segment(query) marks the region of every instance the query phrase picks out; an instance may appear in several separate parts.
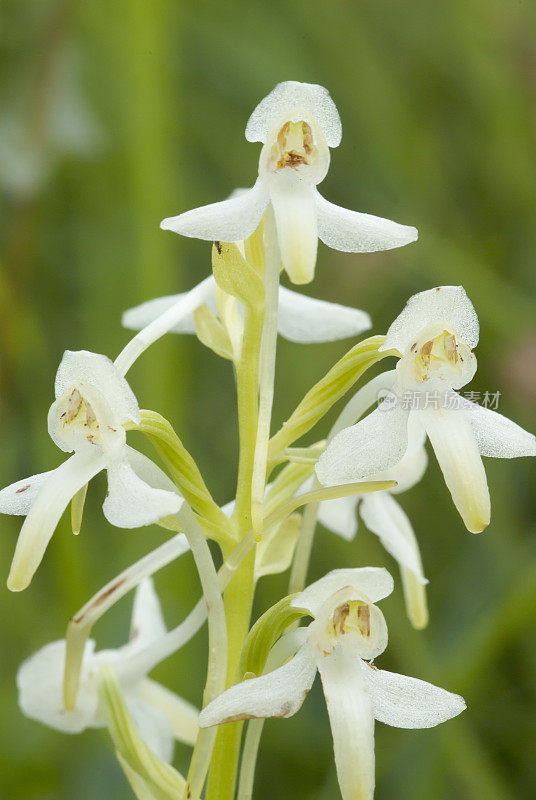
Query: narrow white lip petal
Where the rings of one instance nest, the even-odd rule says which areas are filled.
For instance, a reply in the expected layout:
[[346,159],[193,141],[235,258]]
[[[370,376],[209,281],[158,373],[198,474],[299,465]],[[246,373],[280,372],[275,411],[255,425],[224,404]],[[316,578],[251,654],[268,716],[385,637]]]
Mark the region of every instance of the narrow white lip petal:
[[310,343],[334,341],[357,335],[370,328],[372,324],[370,317],[366,312],[346,306],[314,298],[280,287],[279,294],[279,333],[287,340],[298,343]]
[[270,195],[275,215],[277,231],[282,263],[291,281],[296,284],[307,284],[313,279],[315,270],[318,240],[317,215],[314,199],[314,191],[311,185],[305,182],[290,181],[284,176],[275,176],[270,183]]
[[[76,705],[73,711],[67,712],[64,706],[62,685],[63,669],[65,658],[65,639],[47,644],[23,662],[17,673],[18,703],[25,716],[43,723],[55,729],[68,733],[78,733],[93,724],[97,713],[98,701],[96,689],[87,678],[87,672],[83,678],[83,684],[77,698]],[[87,641],[84,652],[84,666],[90,662],[96,643],[92,640]]]
[[172,761],[174,749],[174,738],[170,721],[165,713],[132,694],[127,694],[125,698],[125,702],[135,724],[142,739],[152,752],[168,764]]
[[329,530],[350,542],[354,539],[358,529],[357,515],[356,511],[360,499],[359,496],[348,496],[331,500],[320,502],[318,512],[318,520]]
[[200,727],[208,727],[226,722],[252,718],[289,717],[298,711],[311,687],[317,670],[315,662],[306,643],[288,663],[268,674],[242,682],[230,688],[210,703],[201,711],[199,719]]
[[166,634],[166,628],[159,600],[155,590],[153,580],[149,577],[145,577],[139,584],[135,593],[131,621],[129,642],[125,647],[131,649],[144,646]]
[[49,478],[55,470],[52,470],[22,479],[0,490],[0,513],[15,515],[27,515],[36,498],[39,491],[48,478]]
[[93,389],[96,394],[102,395],[117,421],[121,423],[131,420],[138,424],[140,418],[137,400],[128,383],[110,359],[104,355],[86,351],[65,351],[56,375],[55,386],[55,395],[57,399],[80,382]]
[[468,530],[475,533],[480,532],[490,523],[490,496],[485,472],[476,438],[472,430],[469,416],[465,410],[427,408],[418,412],[422,420],[455,505],[459,512]]
[[500,458],[510,458],[530,456],[536,456],[536,437],[503,415],[488,408],[470,402],[465,400],[464,407],[468,415],[473,433],[476,439],[479,450],[482,456]]
[[422,680],[378,669],[362,662],[362,675],[373,705],[374,715],[377,720],[394,727],[413,729],[433,727],[460,714],[467,706],[462,697],[435,686]]
[[410,522],[406,514],[393,497],[387,492],[377,492],[365,496],[360,506],[360,514],[367,527],[378,536],[385,549],[396,559],[398,563],[413,572],[420,582],[424,584],[428,582],[423,574],[421,559],[416,539]]
[[28,586],[43,557],[44,553],[64,511],[72,497],[99,472],[106,466],[105,458],[95,449],[75,454],[53,471],[42,485],[20,531],[8,581],[8,587],[13,591],[20,591]]
[[269,133],[277,121],[287,113],[299,108],[306,110],[314,118],[321,128],[329,147],[335,147],[339,145],[342,135],[341,121],[336,107],[327,90],[323,86],[293,81],[287,81],[278,84],[257,106],[251,115],[248,121],[245,134],[246,139],[251,142],[265,142]]
[[174,217],[165,218],[159,226],[165,230],[170,230],[185,236],[212,241],[219,240],[227,242],[237,242],[245,240],[253,233],[259,224],[269,202],[269,197],[265,182],[259,178],[250,189],[226,200],[197,208]]
[[[153,322],[179,302],[185,305],[186,311],[183,317],[175,322],[168,332],[180,334],[195,334],[194,311],[190,309],[187,300],[196,289],[199,284],[188,292],[153,299],[125,311],[122,316],[122,327],[133,330],[141,330]],[[216,303],[215,298],[216,286],[214,278],[210,276],[207,282],[207,290],[204,296],[198,298],[197,308],[204,303],[210,307],[212,311],[216,313]]]
[[318,666],[321,678],[329,716],[334,746],[335,760],[339,784],[343,800],[373,800],[375,778],[374,771],[374,717],[372,704],[361,675],[361,660],[352,652],[350,647],[338,646],[331,655],[319,658]]
[[393,322],[388,330],[385,341],[380,350],[398,349],[403,355],[411,346],[413,341],[424,328],[436,322],[443,320],[448,323],[449,329],[467,344],[471,348],[477,347],[479,336],[479,323],[475,309],[462,286],[441,286],[413,295],[409,300],[401,313]]
[[108,492],[103,507],[104,514],[110,523],[121,528],[134,528],[152,524],[167,516],[177,513],[183,501],[177,492],[170,491],[152,487],[138,476],[133,468],[125,458],[107,464],[108,480]]
[[356,482],[365,478],[370,478],[395,466],[403,457],[408,447],[408,422],[409,412],[398,403],[391,407],[380,406],[356,424],[342,430],[335,436],[317,462],[316,473],[319,480],[324,486]]
[[393,578],[385,568],[364,567],[366,568],[350,568],[333,570],[317,581],[311,584],[292,601],[291,606],[299,608],[307,608],[315,617],[325,602],[338,591],[347,587],[352,587],[360,595],[366,597],[369,602],[375,603],[391,594],[393,590]]
[[328,201],[316,190],[316,203],[318,214],[318,226],[319,238],[328,246],[339,251],[362,253],[389,250],[409,244],[418,238],[418,232],[416,228],[400,224],[393,221],[372,215],[349,210]]
[[170,723],[173,735],[176,740],[191,746],[195,744],[199,728],[198,724],[199,712],[197,708],[190,703],[157,682],[145,677],[136,688],[137,696],[166,715]]

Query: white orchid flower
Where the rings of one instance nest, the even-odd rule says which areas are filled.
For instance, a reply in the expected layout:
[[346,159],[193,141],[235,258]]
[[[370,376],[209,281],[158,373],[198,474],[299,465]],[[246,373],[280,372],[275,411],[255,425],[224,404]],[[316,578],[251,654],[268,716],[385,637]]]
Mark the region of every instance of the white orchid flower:
[[[296,343],[316,343],[333,341],[357,335],[370,328],[372,323],[368,314],[361,310],[314,298],[295,292],[280,286],[279,291],[278,320],[278,332],[283,338]],[[212,276],[203,282],[204,293],[198,294],[199,284],[189,292],[157,298],[143,303],[124,312],[122,319],[123,327],[134,330],[141,330],[179,303],[186,309],[183,319],[178,320],[170,332],[185,334],[195,334],[194,310],[189,302],[190,295],[195,294],[197,309],[205,303],[216,315],[218,311],[216,298],[217,288],[216,280]]]
[[295,607],[307,609],[315,619],[303,632],[304,641],[291,660],[268,674],[247,680],[230,688],[203,709],[199,718],[200,727],[205,727],[241,719],[291,716],[298,711],[311,687],[318,670],[321,678],[331,724],[339,785],[344,800],[371,800],[374,789],[374,719],[395,727],[410,728],[432,727],[459,714],[466,707],[463,698],[420,680],[378,669],[368,662],[382,653],[387,645],[387,627],[382,613],[374,603],[391,594],[393,583],[390,574],[384,568],[337,569],[305,589],[292,603]]
[[424,429],[430,440],[454,502],[468,530],[472,532],[481,532],[490,522],[490,498],[482,457],[509,458],[536,455],[536,437],[500,414],[462,398],[455,392],[470,381],[477,369],[473,349],[478,343],[479,332],[478,317],[462,286],[443,286],[414,295],[389,329],[382,350],[397,349],[401,354],[393,379],[392,389],[373,412],[356,424],[339,432],[319,460],[316,470],[320,482],[328,485],[355,481],[371,477],[390,469],[401,461],[408,448],[408,426],[414,418]]
[[172,760],[174,739],[191,745],[196,742],[198,711],[189,703],[158,683],[128,666],[138,651],[161,638],[166,632],[159,603],[151,578],[145,578],[137,588],[134,602],[129,643],[119,648],[95,652],[95,643],[92,639],[86,643],[82,665],[80,686],[75,707],[71,712],[65,709],[63,698],[63,674],[65,659],[65,639],[47,644],[22,664],[17,675],[20,708],[26,716],[62,732],[74,734],[89,728],[105,728],[106,722],[100,708],[98,695],[99,673],[103,666],[111,667],[124,694],[126,703],[143,739],[153,752],[168,762]]
[[47,546],[68,503],[99,472],[106,469],[108,476],[108,492],[102,508],[106,517],[116,527],[131,528],[151,524],[178,511],[183,501],[173,484],[161,470],[149,459],[126,445],[125,423],[140,420],[138,403],[126,380],[106,356],[85,351],[66,351],[59,366],[55,383],[55,400],[50,409],[48,417],[49,434],[60,449],[74,454],[54,470],[32,476],[17,482],[0,491],[0,513],[27,515],[18,539],[8,581],[10,590],[18,591],[27,587],[42,559]]
[[246,240],[258,226],[269,204],[273,206],[282,261],[293,284],[309,283],[314,277],[318,237],[331,248],[348,252],[369,252],[399,247],[416,240],[418,234],[415,228],[398,224],[389,220],[341,208],[324,199],[315,188],[326,176],[330,159],[329,148],[339,146],[342,134],[339,114],[327,90],[319,85],[288,81],[279,84],[256,108],[248,121],[245,134],[248,141],[263,143],[259,164],[259,174],[255,185],[246,192],[225,201],[201,207],[162,221],[161,227],[190,237],[231,242]]

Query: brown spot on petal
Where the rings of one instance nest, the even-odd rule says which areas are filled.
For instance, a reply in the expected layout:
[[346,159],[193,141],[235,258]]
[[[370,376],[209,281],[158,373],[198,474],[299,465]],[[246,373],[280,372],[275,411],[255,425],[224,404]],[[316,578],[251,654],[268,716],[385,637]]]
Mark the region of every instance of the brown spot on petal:
[[220,242],[219,241],[215,241],[214,244],[219,254],[221,255],[222,251],[222,247]]
[[27,491],[30,487],[31,489],[31,484],[28,484],[24,486],[18,489],[17,489],[15,493],[21,493]]

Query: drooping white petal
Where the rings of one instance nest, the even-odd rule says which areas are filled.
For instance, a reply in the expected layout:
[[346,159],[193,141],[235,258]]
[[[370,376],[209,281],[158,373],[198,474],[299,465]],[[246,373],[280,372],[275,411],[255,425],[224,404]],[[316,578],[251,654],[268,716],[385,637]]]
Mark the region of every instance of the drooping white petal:
[[83,452],[75,454],[53,471],[40,488],[20,531],[8,580],[8,587],[13,591],[20,591],[27,587],[42,559],[47,546],[66,507],[73,496],[99,472],[105,467],[105,459],[96,449],[89,448]]
[[36,498],[39,491],[45,482],[51,475],[54,470],[52,470],[25,478],[11,484],[0,491],[0,513],[15,515],[27,515]]
[[374,717],[371,700],[361,677],[361,660],[352,651],[351,647],[338,646],[331,655],[320,657],[318,665],[330,720],[338,779],[343,800],[372,800],[374,792]]
[[[124,312],[122,316],[122,327],[134,330],[141,330],[181,301],[185,301],[193,291],[198,289],[199,284],[193,289],[179,294],[166,296],[147,301]],[[185,303],[184,305],[186,312],[183,318],[177,321],[167,332],[183,334],[195,334],[194,311]],[[201,297],[197,295],[198,307],[204,303],[216,314],[216,284],[214,279],[211,275],[205,283],[205,291]]]
[[319,480],[324,486],[355,482],[365,478],[370,478],[393,467],[400,462],[406,451],[408,443],[408,420],[409,412],[398,403],[389,408],[381,405],[371,413],[356,424],[339,432],[333,439],[318,461],[316,467],[316,473]]
[[334,249],[346,252],[371,252],[387,250],[403,246],[412,242],[418,238],[417,228],[400,224],[384,218],[343,208],[326,200],[317,190],[315,194],[318,214],[318,236],[325,244]]
[[321,502],[318,509],[318,518],[319,522],[331,531],[335,533],[348,541],[352,541],[357,532],[358,527],[356,510],[360,499],[359,496],[349,496]]
[[314,680],[317,668],[308,646],[304,645],[288,663],[268,674],[242,682],[228,689],[203,709],[200,714],[199,721],[200,727],[208,727],[226,722],[252,718],[283,717],[291,716],[299,710]]
[[490,523],[490,496],[485,472],[475,435],[472,430],[469,415],[462,409],[427,408],[418,412],[421,418],[443,473],[444,478],[453,500],[468,530],[475,533],[480,532]]
[[136,688],[137,696],[163,713],[168,717],[173,735],[176,740],[189,745],[194,745],[198,734],[198,727],[199,712],[197,708],[176,694],[160,684],[145,677]]
[[108,480],[108,492],[103,507],[104,514],[110,523],[120,528],[134,528],[152,524],[167,516],[177,513],[183,502],[182,498],[175,492],[152,487],[138,476],[128,461],[124,459],[107,464]]
[[135,593],[131,621],[129,643],[126,647],[139,646],[144,646],[166,634],[166,628],[160,604],[152,578],[146,576],[139,584]]
[[314,189],[309,183],[296,181],[293,175],[291,181],[284,176],[276,176],[270,183],[270,195],[275,215],[277,231],[282,263],[292,282],[296,284],[310,283],[314,276],[318,241],[317,214],[314,199]]
[[374,668],[361,661],[361,668],[364,682],[371,699],[375,718],[379,721],[394,727],[413,729],[432,727],[460,714],[467,706],[463,698],[422,680]]
[[412,296],[399,316],[394,320],[387,333],[385,341],[380,350],[398,349],[403,354],[411,347],[413,341],[423,329],[432,324],[442,320],[448,323],[449,329],[471,348],[477,346],[479,335],[479,326],[477,314],[463,287],[459,286],[441,286],[417,294]]
[[393,579],[389,572],[383,568],[364,567],[366,568],[350,568],[333,570],[317,581],[311,584],[292,601],[291,606],[299,608],[307,608],[315,617],[324,603],[336,592],[346,587],[352,587],[360,595],[368,599],[371,603],[375,603],[389,595],[393,590]]
[[401,507],[388,492],[376,492],[364,496],[360,508],[360,514],[367,527],[380,538],[381,543],[385,548],[398,562],[401,566],[405,566],[417,576],[421,583],[427,583],[422,571],[422,565],[419,550],[411,524],[407,516]]
[[103,396],[117,421],[121,423],[130,420],[139,424],[139,407],[135,396],[125,378],[121,375],[112,361],[104,355],[86,351],[65,351],[56,375],[55,386],[55,395],[57,399],[78,384],[84,384]]
[[299,109],[307,111],[321,127],[328,146],[335,147],[339,145],[342,135],[341,121],[336,107],[327,90],[323,86],[293,81],[287,81],[278,84],[257,106],[251,115],[248,121],[245,134],[247,140],[251,142],[265,142],[274,125],[289,112]]
[[212,241],[219,240],[227,242],[236,242],[244,240],[252,234],[259,224],[269,202],[269,195],[264,181],[258,179],[252,188],[229,199],[194,209],[174,217],[165,218],[159,226],[165,230],[171,230],[185,236]]
[[490,409],[467,401],[463,407],[468,413],[471,426],[474,435],[481,455],[488,457],[503,458],[511,458],[536,455],[536,437],[503,415]]
[[[65,657],[65,640],[61,639],[46,645],[22,663],[17,673],[18,702],[24,715],[65,733],[77,733],[92,725],[97,714],[98,699],[96,690],[84,671],[81,688],[77,696],[76,705],[73,711],[66,711],[63,700],[62,682]],[[91,661],[96,642],[88,639],[84,652],[84,665]]]
[[292,342],[307,343],[333,341],[356,335],[370,328],[372,324],[369,315],[364,311],[314,298],[280,287],[279,294],[279,333],[285,338]]
[[174,739],[170,722],[165,713],[133,695],[125,695],[125,702],[138,730],[141,737],[152,752],[167,763],[172,762],[174,747]]

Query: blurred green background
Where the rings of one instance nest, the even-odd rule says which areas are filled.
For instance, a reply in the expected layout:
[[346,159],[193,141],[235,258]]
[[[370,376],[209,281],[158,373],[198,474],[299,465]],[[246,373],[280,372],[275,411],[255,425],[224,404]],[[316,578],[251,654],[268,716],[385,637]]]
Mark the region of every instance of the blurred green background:
[[[59,464],[61,456],[48,437],[45,419],[62,350],[85,348],[115,356],[129,336],[119,327],[121,310],[151,297],[186,289],[209,273],[210,246],[158,230],[159,219],[224,197],[235,187],[254,183],[259,149],[242,136],[250,111],[278,80],[295,79],[327,85],[342,115],[343,137],[322,190],[332,202],[419,226],[420,242],[399,251],[362,256],[337,253],[320,246],[317,278],[305,292],[368,309],[382,333],[410,295],[437,284],[463,282],[481,317],[480,369],[470,388],[502,392],[500,410],[533,431],[536,427],[536,216],[535,212],[536,4],[531,0],[406,0],[233,2],[153,0],[75,2],[4,0],[0,12],[0,179],[2,186],[0,276],[0,485]],[[400,586],[382,606],[389,624],[390,645],[379,666],[424,678],[464,695],[470,709],[460,718],[430,731],[400,731],[377,724],[377,800],[535,797],[536,693],[536,538],[533,460],[487,461],[493,508],[492,524],[483,536],[465,532],[433,462],[422,484],[401,498],[420,538],[430,589],[431,626],[423,633],[412,632],[404,616]],[[108,579],[165,538],[160,528],[124,532],[107,525],[100,510],[105,487],[102,476],[92,483],[82,534],[75,540],[64,518],[32,587],[18,596],[1,589],[0,796],[8,800],[126,799],[131,796],[104,731],[65,736],[24,718],[18,711],[14,678],[19,663],[40,646],[63,635],[67,619]],[[131,382],[142,404],[168,415],[199,462],[218,500],[232,497],[237,444],[231,369],[192,338],[169,337],[157,344],[132,371]],[[296,718],[266,724],[255,797],[327,800],[338,797],[326,711],[317,686]],[[275,423],[279,425],[308,388],[352,342],[306,347],[280,342]],[[320,530],[310,576],[343,564],[395,566],[364,526],[351,545]],[[154,673],[197,704],[203,687],[204,633]],[[190,556],[157,577],[168,624],[175,625],[196,601],[199,590]],[[95,628],[99,646],[117,645],[126,638],[130,602],[126,599]],[[0,542],[1,571],[6,576],[21,520],[4,517]],[[256,614],[285,591],[287,575],[263,582]],[[177,746],[177,765],[185,765],[187,750]]]

